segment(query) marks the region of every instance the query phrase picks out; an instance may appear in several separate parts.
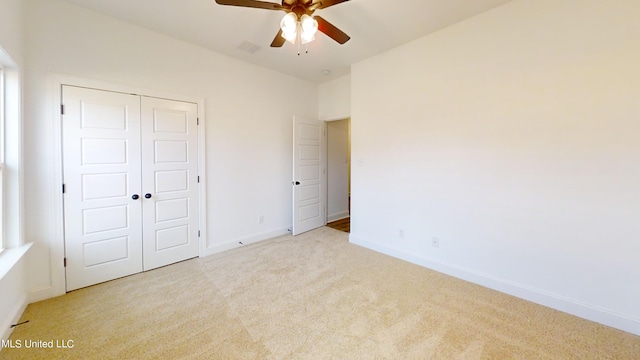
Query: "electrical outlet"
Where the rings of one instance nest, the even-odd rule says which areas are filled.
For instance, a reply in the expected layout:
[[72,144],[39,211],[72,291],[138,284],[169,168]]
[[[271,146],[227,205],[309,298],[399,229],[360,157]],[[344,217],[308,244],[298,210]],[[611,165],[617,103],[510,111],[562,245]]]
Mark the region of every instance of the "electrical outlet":
[[432,237],[432,246],[436,248],[439,248],[440,244],[440,239],[437,237]]
[[258,223],[260,224],[264,223],[264,216],[262,215],[260,215],[258,219]]
[[404,231],[403,229],[399,229],[398,232],[398,237],[402,239],[404,238],[405,234],[404,235]]

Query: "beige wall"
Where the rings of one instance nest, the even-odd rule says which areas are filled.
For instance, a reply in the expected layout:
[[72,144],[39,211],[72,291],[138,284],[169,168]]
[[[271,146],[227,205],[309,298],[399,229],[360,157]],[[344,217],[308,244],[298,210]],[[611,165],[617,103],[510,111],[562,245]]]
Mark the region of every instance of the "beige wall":
[[[636,0],[519,0],[354,65],[351,74],[352,107],[352,241],[445,272],[578,315],[640,334],[640,266],[637,258],[640,253],[640,165],[640,106],[640,3]],[[439,238],[440,247],[432,246],[432,238]]]

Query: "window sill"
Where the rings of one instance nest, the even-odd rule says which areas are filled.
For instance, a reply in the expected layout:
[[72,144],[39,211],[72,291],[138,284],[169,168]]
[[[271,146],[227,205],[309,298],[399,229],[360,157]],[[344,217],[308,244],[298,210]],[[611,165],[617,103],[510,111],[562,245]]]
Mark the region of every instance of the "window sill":
[[15,265],[20,261],[30,248],[32,246],[32,242],[27,244],[23,245],[16,248],[4,249],[0,254],[0,280],[2,280],[6,274],[8,274]]

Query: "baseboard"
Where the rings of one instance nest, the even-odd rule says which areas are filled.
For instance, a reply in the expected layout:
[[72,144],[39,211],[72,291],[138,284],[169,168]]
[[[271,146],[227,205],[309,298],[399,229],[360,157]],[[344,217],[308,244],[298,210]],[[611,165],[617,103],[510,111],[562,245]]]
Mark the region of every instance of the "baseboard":
[[348,211],[343,211],[343,212],[332,214],[327,216],[327,222],[331,222],[347,218],[350,216]]
[[8,313],[11,315],[0,324],[0,329],[3,329],[1,341],[7,341],[13,330],[10,326],[17,323],[26,309],[28,305],[27,296],[25,295],[22,300],[17,303],[14,309]]
[[[200,255],[202,257],[218,253],[254,243],[283,235],[288,234],[291,227],[290,225],[289,227],[277,229],[271,231],[233,240],[220,244],[204,248]],[[28,296],[28,303],[32,303],[44,300],[63,295],[66,293],[63,289],[57,289],[51,286],[44,287],[30,290]]]
[[285,227],[267,232],[254,235],[225,242],[221,244],[218,244],[206,247],[201,255],[199,256],[203,257],[214,254],[251,244],[270,239],[276,237],[284,235],[289,234],[289,227]]
[[28,300],[29,304],[41,301],[60,296],[61,296],[67,293],[65,291],[59,292],[54,287],[50,286],[34,289],[29,290],[28,295]]
[[443,262],[436,259],[420,256],[367,241],[351,233],[348,241],[354,244],[440,272],[470,282],[523,299],[557,310],[592,321],[640,336],[640,320],[636,319],[602,308],[594,306],[556,294],[486,274],[470,269]]

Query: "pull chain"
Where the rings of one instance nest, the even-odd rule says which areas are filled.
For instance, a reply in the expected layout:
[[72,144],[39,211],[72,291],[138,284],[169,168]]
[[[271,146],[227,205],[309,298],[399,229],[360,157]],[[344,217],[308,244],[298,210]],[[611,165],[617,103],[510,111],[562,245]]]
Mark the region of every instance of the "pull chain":
[[296,41],[298,49],[297,53],[299,57],[301,53],[300,49],[301,45],[301,34],[302,28],[300,23],[298,23],[297,28],[297,32],[296,37],[297,37]]

